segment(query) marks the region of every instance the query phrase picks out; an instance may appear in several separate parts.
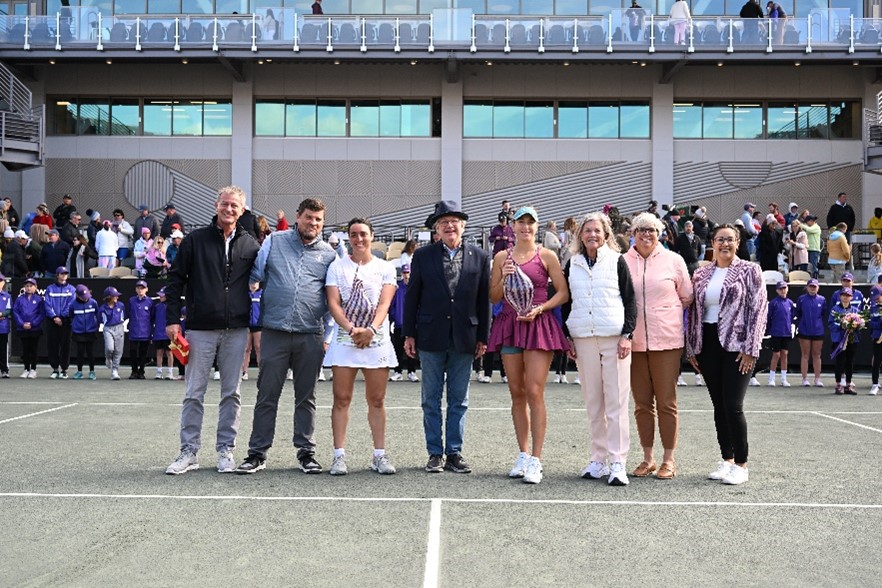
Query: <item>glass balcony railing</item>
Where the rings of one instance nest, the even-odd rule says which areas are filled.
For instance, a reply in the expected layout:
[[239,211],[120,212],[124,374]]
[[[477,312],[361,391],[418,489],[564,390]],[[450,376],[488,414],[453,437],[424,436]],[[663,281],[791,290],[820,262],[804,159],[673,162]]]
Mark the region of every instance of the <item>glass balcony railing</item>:
[[473,53],[571,53],[588,52],[613,53],[698,52],[725,53],[823,50],[846,54],[870,50],[882,53],[882,19],[843,18],[842,11],[816,12],[805,18],[751,19],[720,17],[699,17],[674,23],[669,17],[649,14],[636,19],[625,10],[614,10],[605,16],[561,17],[514,16],[503,18],[453,10],[426,16],[403,16],[301,15],[293,10],[275,8],[248,15],[119,15],[106,18],[87,8],[72,8],[52,16],[0,16],[0,49],[61,51],[67,49],[164,49],[176,51],[187,49],[222,49],[316,51],[386,51],[434,51],[438,48],[468,50]]

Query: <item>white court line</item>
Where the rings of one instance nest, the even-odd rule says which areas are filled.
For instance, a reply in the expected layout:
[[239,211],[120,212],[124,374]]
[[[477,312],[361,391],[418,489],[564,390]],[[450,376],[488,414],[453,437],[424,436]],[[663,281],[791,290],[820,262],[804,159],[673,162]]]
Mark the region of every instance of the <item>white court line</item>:
[[278,496],[180,495],[69,493],[8,493],[0,493],[0,498],[91,499],[142,500],[219,501],[269,502],[365,502],[388,503],[413,503],[438,502],[439,506],[442,502],[454,503],[546,505],[591,506],[620,506],[725,507],[780,508],[882,510],[882,504],[830,503],[768,502],[687,501],[653,501],[597,500],[461,498],[391,497]]
[[851,421],[843,419],[819,412],[815,412],[816,415],[836,421],[843,423],[852,425],[857,427],[876,432],[882,433],[882,429],[872,427]]
[[440,559],[440,540],[441,518],[441,499],[432,499],[430,515],[423,588],[437,588],[439,579]]
[[77,406],[77,403],[74,403],[66,405],[57,407],[37,412],[19,416],[3,420],[0,420],[0,424],[2,424],[19,420],[35,416],[52,412],[66,408]]
[[60,405],[64,403],[60,401],[4,401],[0,403],[0,404],[7,405],[5,404],[12,405]]

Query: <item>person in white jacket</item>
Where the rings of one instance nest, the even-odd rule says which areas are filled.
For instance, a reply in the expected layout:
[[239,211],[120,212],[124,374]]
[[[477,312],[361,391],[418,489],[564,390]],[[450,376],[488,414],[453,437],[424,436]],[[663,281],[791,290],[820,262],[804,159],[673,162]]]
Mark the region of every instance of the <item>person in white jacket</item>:
[[676,0],[672,6],[670,14],[671,23],[674,28],[674,44],[686,45],[686,29],[687,25],[691,20],[691,16],[687,2],[684,0]]
[[103,268],[112,269],[116,266],[116,260],[119,246],[118,243],[118,235],[112,231],[112,224],[110,220],[104,220],[102,229],[96,233],[95,242],[95,247],[98,253],[98,265]]
[[115,209],[113,212],[114,220],[112,224],[112,230],[116,233],[118,240],[118,245],[117,256],[120,262],[125,259],[131,254],[134,240],[134,229],[131,224],[127,222],[121,209]]

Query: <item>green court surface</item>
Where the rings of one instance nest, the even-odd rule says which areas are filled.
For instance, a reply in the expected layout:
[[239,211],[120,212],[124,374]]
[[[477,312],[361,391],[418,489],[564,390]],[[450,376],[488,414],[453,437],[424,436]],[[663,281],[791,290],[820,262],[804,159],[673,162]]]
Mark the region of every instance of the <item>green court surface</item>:
[[[632,479],[627,488],[579,478],[588,458],[587,420],[578,386],[549,384],[546,391],[549,412],[543,483],[533,486],[506,477],[517,453],[505,385],[472,383],[464,452],[475,471],[470,475],[426,474],[419,383],[389,383],[387,449],[399,471],[391,477],[369,471],[371,445],[363,397],[353,403],[347,445],[351,473],[344,477],[300,473],[290,441],[293,395],[288,384],[266,470],[250,477],[216,473],[213,452],[218,382],[210,383],[199,471],[171,477],[163,473],[177,452],[182,381],[108,381],[104,370],[97,381],[49,381],[46,369],[39,380],[5,380],[0,383],[0,447],[4,448],[5,468],[0,480],[0,586],[314,586],[401,587],[657,585],[855,586],[880,584],[877,553],[882,545],[882,478],[877,465],[882,454],[882,397],[867,396],[868,377],[858,377],[860,396],[833,396],[830,375],[827,388],[750,388],[746,405],[750,435],[750,482],[731,487],[705,479],[719,458],[707,390],[692,386],[680,388],[681,425],[675,480]],[[317,458],[327,470],[331,460],[330,418],[331,382],[318,384]],[[245,458],[256,391],[256,369],[242,385],[243,406],[236,461]],[[642,460],[632,418],[629,471]]]

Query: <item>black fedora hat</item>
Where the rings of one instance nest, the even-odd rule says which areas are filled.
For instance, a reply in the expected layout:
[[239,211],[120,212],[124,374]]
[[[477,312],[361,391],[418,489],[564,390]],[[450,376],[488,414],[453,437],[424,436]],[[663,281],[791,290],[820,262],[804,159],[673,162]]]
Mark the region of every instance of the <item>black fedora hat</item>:
[[444,200],[437,203],[436,204],[433,212],[427,220],[429,227],[432,227],[439,218],[446,216],[454,216],[467,221],[469,217],[466,213],[462,212],[460,205],[454,201],[448,200]]

